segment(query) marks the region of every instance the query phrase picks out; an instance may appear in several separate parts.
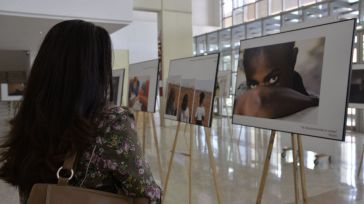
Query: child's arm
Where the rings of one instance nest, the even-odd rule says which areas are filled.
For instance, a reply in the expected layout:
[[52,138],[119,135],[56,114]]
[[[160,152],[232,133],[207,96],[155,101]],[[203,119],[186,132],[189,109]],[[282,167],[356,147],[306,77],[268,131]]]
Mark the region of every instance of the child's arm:
[[282,117],[287,116],[300,111],[309,107],[316,106],[318,105],[318,99],[316,98],[304,95],[292,89],[283,87],[260,87],[258,88],[250,89],[243,94],[237,99],[234,114],[260,117],[269,118],[278,118]]

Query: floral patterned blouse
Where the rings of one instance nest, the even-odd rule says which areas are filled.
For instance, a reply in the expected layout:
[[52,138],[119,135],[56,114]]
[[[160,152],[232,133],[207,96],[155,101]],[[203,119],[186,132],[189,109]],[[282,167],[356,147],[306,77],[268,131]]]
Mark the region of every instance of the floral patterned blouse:
[[79,158],[76,170],[74,186],[78,186],[106,191],[115,193],[120,192],[129,197],[143,197],[148,198],[151,204],[159,204],[161,201],[161,189],[155,182],[149,167],[142,156],[140,148],[137,141],[137,135],[135,129],[134,121],[131,116],[131,114],[127,109],[119,107],[112,107],[107,109],[103,113],[98,119],[98,135],[96,139],[96,145],[87,151]]
[[[145,161],[141,153],[141,149],[138,144],[134,121],[131,114],[126,108],[116,107],[105,108],[105,110],[97,120],[98,127],[97,130],[96,144],[79,156],[75,170],[75,176],[71,181],[71,185],[115,193],[121,193],[129,197],[143,197],[148,199],[150,204],[161,204],[161,190],[155,181],[148,165]],[[25,204],[30,192],[19,192],[20,196],[20,203]]]

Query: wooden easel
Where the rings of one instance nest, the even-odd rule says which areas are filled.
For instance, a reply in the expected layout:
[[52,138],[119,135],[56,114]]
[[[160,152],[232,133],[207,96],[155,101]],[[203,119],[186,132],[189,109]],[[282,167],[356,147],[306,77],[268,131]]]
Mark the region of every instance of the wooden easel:
[[[300,179],[302,194],[303,203],[306,204],[307,200],[306,181],[304,169],[303,149],[302,147],[301,136],[297,134],[291,134],[292,138],[293,160],[293,174],[294,178],[295,200],[295,204],[299,204],[298,203],[300,199],[299,184],[298,176],[300,175]],[[269,165],[276,133],[276,131],[272,129],[271,133],[268,147],[264,163],[263,172],[260,181],[259,189],[257,195],[256,204],[261,204],[263,194],[265,186],[266,179],[268,175]],[[298,169],[298,159],[300,164]],[[298,151],[298,155],[297,154]]]
[[360,177],[360,174],[362,169],[364,157],[364,144],[363,146],[361,156],[359,167],[357,176]]
[[[148,117],[149,117],[149,122],[150,120],[152,124],[151,126],[153,134],[155,147],[157,155],[157,159],[159,172],[162,186],[164,184],[164,180],[162,168],[161,161],[159,146],[157,135],[156,127],[155,124],[155,120],[153,114],[153,113],[146,112],[142,112],[143,121],[142,126],[142,150],[143,156],[145,156],[146,146],[146,129]],[[136,121],[138,121],[138,113],[140,112],[136,112]]]
[[[215,191],[217,199],[218,204],[221,204],[221,200],[220,193],[218,189],[218,184],[216,172],[216,166],[215,161],[213,156],[213,152],[211,144],[211,132],[210,128],[205,128],[204,127],[206,139],[206,143],[208,147],[209,160],[213,178]],[[180,127],[180,121],[178,121],[175,137],[172,148],[171,155],[169,160],[169,164],[163,190],[164,190],[164,195],[162,201],[163,204],[164,202],[168,188],[168,183],[172,167],[175,151],[176,153],[176,148]],[[193,134],[193,129],[194,125],[190,124],[185,124],[187,125],[185,126],[190,125],[190,134],[189,161],[189,204],[193,203],[192,202],[192,162]]]

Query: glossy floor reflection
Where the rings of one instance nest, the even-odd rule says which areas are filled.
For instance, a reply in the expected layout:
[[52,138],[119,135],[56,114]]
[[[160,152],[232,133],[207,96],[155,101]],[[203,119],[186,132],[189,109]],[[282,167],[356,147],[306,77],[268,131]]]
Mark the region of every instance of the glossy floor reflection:
[[[340,204],[344,203],[353,204],[364,203],[364,172],[357,178],[357,172],[364,141],[364,134],[354,133],[347,133],[346,142],[340,142],[332,141],[309,137],[302,137],[303,143],[307,191],[310,203],[317,204]],[[211,130],[213,153],[216,162],[219,190],[224,204],[250,204],[255,203],[259,183],[269,139],[270,131],[232,125],[225,117],[224,119],[215,119]],[[292,153],[289,149],[291,142],[291,136],[286,133],[278,133],[273,149],[267,181],[262,203],[273,204],[294,203],[294,196],[292,161]],[[198,204],[213,204],[217,203],[209,162],[209,157],[204,128],[193,127],[192,184],[192,202]],[[173,168],[170,176],[166,200],[165,204],[188,204],[188,171],[189,159],[188,155],[189,147],[189,127],[182,123],[173,164]],[[164,178],[167,171],[169,158],[175,136],[177,122],[167,120],[164,128],[159,128],[159,118],[155,115],[157,135],[159,142]],[[156,153],[150,122],[148,120],[146,131],[146,158],[149,162],[157,182],[161,183],[158,169]],[[10,187],[0,181],[0,203],[14,204],[18,202],[16,189]],[[315,165],[316,154],[331,156],[331,163],[328,161],[328,157],[324,157]],[[142,120],[139,120],[138,129],[141,142],[142,124]],[[285,155],[281,155],[284,148],[288,148]]]

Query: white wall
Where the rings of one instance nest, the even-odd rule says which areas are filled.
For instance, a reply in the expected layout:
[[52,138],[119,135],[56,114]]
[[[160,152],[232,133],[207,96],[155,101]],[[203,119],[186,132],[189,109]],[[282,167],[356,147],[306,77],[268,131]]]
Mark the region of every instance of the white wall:
[[196,26],[203,26],[220,27],[221,21],[220,4],[220,0],[193,0],[192,3],[192,17],[193,25]]
[[119,21],[131,21],[132,14],[133,0],[109,0],[105,1],[95,0],[0,0],[0,12],[10,12],[30,14],[45,16],[61,16],[74,17],[94,19],[104,20]]
[[156,59],[158,56],[158,37],[157,14],[155,13],[144,12],[134,11],[133,13],[134,19],[132,23],[120,30],[116,32],[111,35],[112,40],[114,49],[125,49],[129,50],[129,60],[130,64],[138,62],[152,59]]

